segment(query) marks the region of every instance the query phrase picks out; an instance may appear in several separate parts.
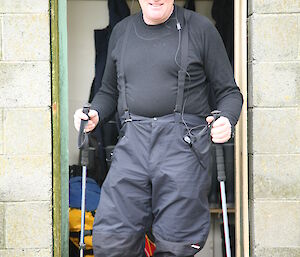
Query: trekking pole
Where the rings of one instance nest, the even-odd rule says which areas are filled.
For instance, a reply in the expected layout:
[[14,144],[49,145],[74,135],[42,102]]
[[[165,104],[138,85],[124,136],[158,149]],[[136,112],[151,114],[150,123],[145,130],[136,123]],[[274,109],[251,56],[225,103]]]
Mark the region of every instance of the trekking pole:
[[[225,172],[224,157],[223,146],[219,144],[215,144],[216,154],[217,171],[218,177],[218,181],[220,182],[221,200],[222,205],[223,221],[224,228],[225,242],[226,255],[227,257],[231,257],[231,252],[229,234],[228,216],[227,211],[226,197],[225,186],[226,176]],[[220,111],[214,111],[212,112],[215,122],[220,116]]]
[[[81,120],[80,129],[78,139],[78,147],[81,151],[81,158],[82,172],[81,205],[81,226],[80,241],[79,245],[80,253],[80,257],[84,257],[84,252],[83,252],[86,246],[84,242],[85,222],[85,202],[86,180],[86,172],[88,164],[88,158],[89,148],[88,135],[84,130],[84,129],[88,122],[88,120]],[[85,104],[83,108],[83,113],[87,115],[90,109],[90,104]]]

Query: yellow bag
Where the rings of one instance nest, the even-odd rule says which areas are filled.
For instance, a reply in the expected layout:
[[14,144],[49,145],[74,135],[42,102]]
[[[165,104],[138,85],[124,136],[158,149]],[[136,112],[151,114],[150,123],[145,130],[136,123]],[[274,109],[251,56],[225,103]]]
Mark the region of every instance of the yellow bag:
[[[70,239],[75,246],[79,249],[80,236],[81,226],[81,210],[74,208],[69,208],[69,223]],[[85,212],[85,229],[84,242],[87,248],[83,251],[87,254],[84,255],[87,257],[91,257],[95,256],[88,253],[92,251],[92,232],[95,213],[96,212]]]
[[[81,210],[79,209],[73,208],[69,208],[69,221],[70,241],[79,249],[80,236],[81,226]],[[93,225],[94,221],[95,211],[91,212],[85,212],[85,230],[84,243],[86,244],[86,248],[84,251],[84,256],[89,257],[94,257],[94,255],[89,253],[92,252],[92,233]],[[145,251],[146,255],[150,257],[153,256],[153,252],[154,252],[156,247],[154,242],[147,236],[149,235],[145,235]]]

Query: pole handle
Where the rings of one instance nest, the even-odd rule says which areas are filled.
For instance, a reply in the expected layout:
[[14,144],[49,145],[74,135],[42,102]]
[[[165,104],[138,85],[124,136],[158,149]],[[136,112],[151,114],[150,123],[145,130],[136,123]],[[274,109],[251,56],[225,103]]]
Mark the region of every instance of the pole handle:
[[220,118],[221,111],[217,110],[215,110],[211,112],[212,116],[213,114],[214,120],[213,122],[217,120],[219,118]]
[[224,157],[223,146],[219,144],[215,144],[216,152],[216,160],[217,168],[218,180],[219,182],[224,181],[226,181],[225,166],[224,161]]
[[[84,130],[88,122],[88,120],[81,120],[80,129],[78,137],[78,147],[81,151],[81,165],[84,166],[88,166],[89,160],[89,147],[88,132],[87,134]],[[90,108],[90,104],[88,103],[83,106],[83,110],[82,110],[84,114],[88,115]]]
[[83,113],[87,115],[88,115],[91,105],[90,103],[86,103],[85,105],[84,103],[83,109]]
[[[88,122],[88,120],[81,120],[79,133],[78,138],[78,147],[79,149],[88,148],[88,145],[87,138],[88,140],[87,133],[84,132],[84,129]],[[83,106],[83,110],[82,110],[84,114],[88,115],[90,109],[90,105],[91,104],[87,103]]]
[[[225,167],[224,161],[224,157],[223,146],[220,144],[215,144],[216,150],[216,160],[217,168],[218,180],[219,182],[224,181],[226,180]],[[211,126],[212,128],[213,123],[219,118],[220,118],[221,114],[220,116],[221,112],[219,110],[215,110],[211,112],[214,118],[213,122]]]

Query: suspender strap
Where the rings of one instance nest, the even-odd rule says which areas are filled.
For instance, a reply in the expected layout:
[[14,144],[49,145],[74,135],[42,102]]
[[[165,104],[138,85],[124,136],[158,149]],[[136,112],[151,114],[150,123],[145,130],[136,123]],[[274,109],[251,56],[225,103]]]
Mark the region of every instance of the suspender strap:
[[[180,64],[181,68],[178,72],[178,85],[176,103],[174,111],[180,113],[182,112],[183,105],[184,89],[186,75],[187,71],[188,61],[188,27],[187,22],[189,18],[190,14],[184,8],[183,13],[184,19],[182,19],[184,22],[183,28],[181,28],[182,32],[181,47],[181,55]],[[131,27],[132,21],[130,20],[127,25],[124,37],[124,40],[122,44],[120,64],[120,73],[118,76],[118,83],[121,89],[121,95],[123,104],[123,108],[125,115],[125,122],[132,120],[130,116],[129,108],[127,103],[126,92],[126,83],[124,69],[124,59],[126,47]],[[178,32],[181,33],[181,31]]]
[[122,44],[121,54],[120,63],[120,73],[118,76],[118,84],[120,85],[122,101],[123,103],[123,109],[125,113],[125,122],[130,121],[131,121],[131,119],[127,102],[126,93],[126,83],[124,69],[124,59],[126,47],[130,31],[132,23],[130,19],[127,25],[124,37],[124,40]]
[[[173,111],[180,113],[182,112],[183,105],[184,89],[186,75],[187,71],[188,61],[188,26],[187,22],[189,18],[190,14],[184,8],[184,24],[183,29],[181,28],[182,32],[181,53],[181,68],[178,72],[178,82],[177,97],[176,101],[175,110]],[[181,31],[178,32],[181,33]]]

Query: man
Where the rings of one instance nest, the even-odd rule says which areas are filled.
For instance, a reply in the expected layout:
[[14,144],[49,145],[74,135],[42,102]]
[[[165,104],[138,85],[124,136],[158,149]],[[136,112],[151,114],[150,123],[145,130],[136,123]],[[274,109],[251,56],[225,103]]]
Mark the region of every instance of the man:
[[[243,100],[239,90],[234,81],[230,64],[222,40],[213,25],[205,18],[193,12],[185,10],[174,5],[174,0],[139,0],[142,12],[126,18],[116,25],[111,35],[106,66],[101,88],[92,102],[92,108],[89,113],[89,121],[85,131],[93,130],[98,123],[107,119],[117,106],[122,122],[121,137],[114,151],[111,168],[102,187],[101,196],[95,219],[93,230],[93,249],[96,257],[142,257],[145,231],[151,230],[155,237],[156,247],[155,256],[161,257],[176,256],[185,257],[192,256],[204,246],[209,230],[209,212],[207,196],[210,185],[208,170],[210,136],[214,143],[223,143],[229,140],[239,116]],[[210,88],[214,91],[218,108],[221,112],[221,117],[214,122],[211,131],[208,125],[213,121],[213,117],[209,116],[210,110],[208,96]],[[183,138],[199,132],[203,134],[202,139],[191,147]],[[81,119],[88,119],[80,109],[74,113],[74,124],[78,130]]]

